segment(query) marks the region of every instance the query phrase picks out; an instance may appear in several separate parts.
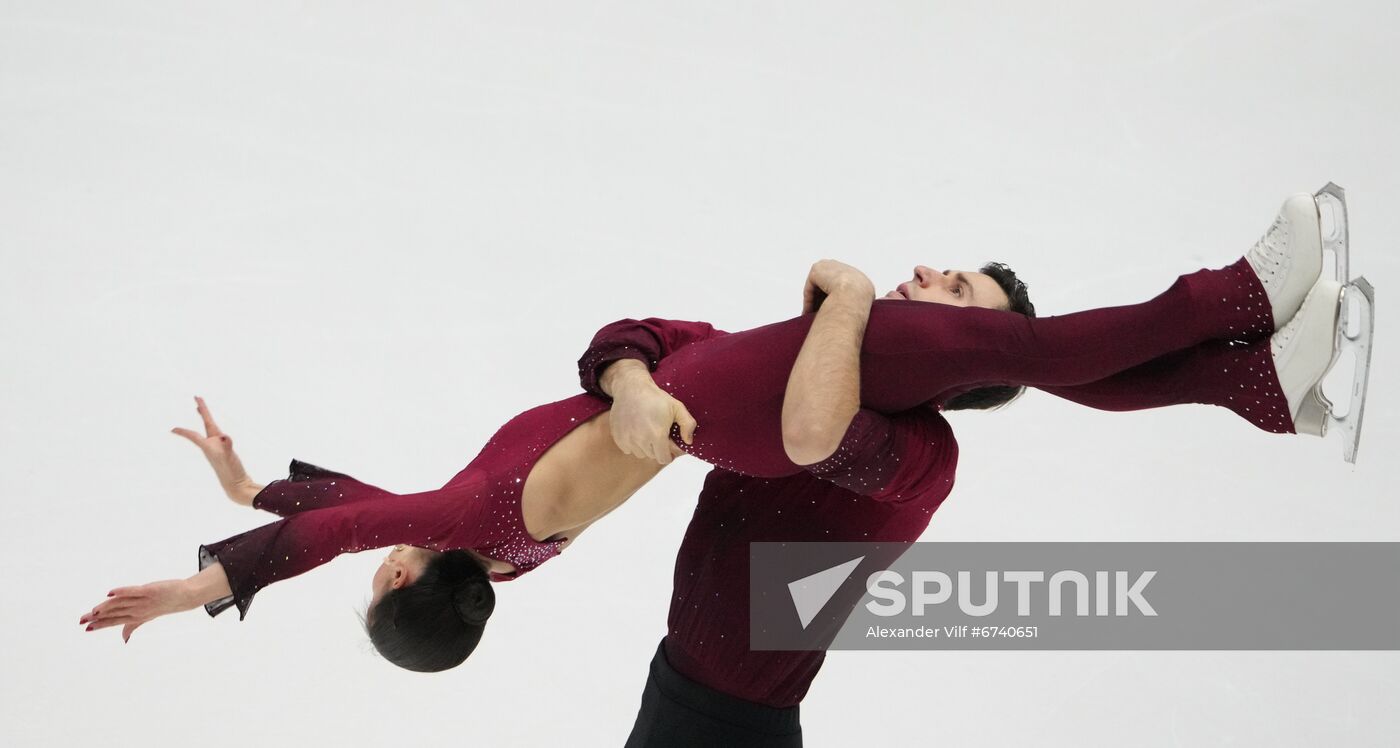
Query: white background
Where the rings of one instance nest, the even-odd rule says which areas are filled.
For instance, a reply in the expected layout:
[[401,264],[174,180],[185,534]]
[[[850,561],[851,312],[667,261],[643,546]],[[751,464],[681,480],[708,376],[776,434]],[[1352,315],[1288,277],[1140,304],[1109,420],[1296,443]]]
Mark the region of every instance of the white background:
[[[367,745],[392,741],[494,746],[620,746],[634,719],[649,658],[664,630],[672,560],[705,468],[681,461],[549,565],[498,591],[500,604],[481,647],[465,666],[433,677],[400,671],[376,657],[356,619],[381,552],[353,555],[261,593],[246,622],[195,612],[150,623],[123,646],[115,629],[85,634],[76,619],[113,587],[194,573],[197,546],[272,520],[226,501],[198,450],[168,429],[198,426],[192,395],[204,395],[258,481],[283,477],[293,456],[401,493],[441,486],[515,412],[574,392],[574,362],[596,327],[622,316],[690,317],[735,330],[795,315],[808,264],[832,256],[865,268],[883,293],[921,264],[962,268],[1004,259],[1026,278],[1042,315],[1146,299],[1183,272],[1232,262],[1260,236],[1287,195],[1337,181],[1350,195],[1354,268],[1379,287],[1382,316],[1360,465],[1344,465],[1339,442],[1260,433],[1222,409],[1196,406],[1133,414],[1096,413],[1034,392],[1005,412],[954,416],[962,453],[957,490],[935,517],[925,540],[1399,541],[1393,367],[1400,187],[1400,13],[1393,2],[958,3],[621,3],[90,3],[0,2],[0,336],[4,582],[1,712],[6,745]],[[1398,655],[1388,652],[833,652],[802,707],[808,745],[1393,745],[1400,737]]]

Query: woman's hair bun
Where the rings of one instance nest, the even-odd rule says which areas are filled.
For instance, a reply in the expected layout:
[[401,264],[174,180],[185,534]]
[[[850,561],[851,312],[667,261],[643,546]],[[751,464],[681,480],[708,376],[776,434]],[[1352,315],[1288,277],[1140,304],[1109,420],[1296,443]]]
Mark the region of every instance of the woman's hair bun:
[[480,625],[485,623],[493,613],[495,602],[494,589],[488,580],[472,579],[458,584],[454,592],[453,599],[457,611],[462,620],[470,625]]
[[389,661],[402,668],[420,672],[437,672],[458,666],[474,651],[484,632],[484,625],[495,607],[495,596],[485,566],[466,550],[453,549],[431,557],[417,581],[386,592],[367,613],[365,625],[376,650]]

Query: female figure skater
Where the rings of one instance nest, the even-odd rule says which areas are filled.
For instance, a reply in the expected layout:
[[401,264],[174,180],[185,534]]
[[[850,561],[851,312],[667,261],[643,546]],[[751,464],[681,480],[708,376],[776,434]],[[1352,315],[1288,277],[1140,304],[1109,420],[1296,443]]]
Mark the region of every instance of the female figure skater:
[[[206,437],[184,433],[203,447],[231,498],[282,515],[282,520],[199,548],[200,572],[190,578],[117,589],[79,621],[91,630],[122,625],[124,639],[150,619],[204,605],[211,616],[235,604],[243,618],[258,589],[307,571],[342,553],[396,545],[374,576],[366,625],[374,645],[387,660],[411,670],[435,671],[457,666],[474,649],[495,603],[489,581],[514,580],[560,552],[579,532],[626,500],[663,466],[625,454],[611,438],[607,401],[586,393],[528,410],[504,425],[470,464],[440,489],[401,496],[293,459],[289,475],[256,491],[202,401]],[[1164,355],[1217,340],[1256,339],[1234,353],[1238,364],[1225,373],[1199,372],[1203,379],[1239,388],[1240,414],[1266,431],[1289,432],[1332,362],[1339,286],[1318,280],[1321,256],[1317,208],[1310,194],[1288,200],[1277,221],[1247,256],[1222,269],[1182,275],[1167,291],[1145,303],[1038,319],[994,309],[891,299],[872,306],[862,354],[862,406],[893,413],[978,385],[1073,386],[1103,380]],[[804,469],[787,457],[783,436],[783,395],[789,372],[814,316],[804,316],[687,346],[661,362],[654,379],[695,411],[704,427],[684,422],[677,448],[739,473],[777,477]],[[861,478],[891,482],[886,492],[898,496],[901,467],[893,464]],[[1269,335],[1303,306],[1294,333],[1271,349]],[[814,288],[833,292],[851,276],[813,274]]]

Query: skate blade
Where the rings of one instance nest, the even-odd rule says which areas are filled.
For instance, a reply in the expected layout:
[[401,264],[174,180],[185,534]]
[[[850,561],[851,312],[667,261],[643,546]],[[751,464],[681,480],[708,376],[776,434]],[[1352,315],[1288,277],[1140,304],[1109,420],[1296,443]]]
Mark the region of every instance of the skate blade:
[[1294,418],[1294,428],[1296,433],[1325,437],[1329,432],[1329,424],[1337,419],[1333,416],[1334,404],[1324,392],[1323,382],[1331,372],[1341,357],[1344,326],[1342,318],[1347,301],[1346,287],[1339,288],[1334,303],[1334,332],[1333,343],[1329,361],[1318,378],[1316,383],[1304,397],[1300,405],[1298,414]]
[[1348,223],[1344,189],[1334,183],[1330,182],[1313,195],[1318,209],[1322,229],[1321,236],[1324,258],[1329,251],[1333,258],[1333,278],[1344,285],[1350,283],[1348,244]]
[[[1342,431],[1343,437],[1344,458],[1348,463],[1355,464],[1360,437],[1368,384],[1374,328],[1374,289],[1364,277],[1358,277],[1344,287],[1341,299],[1342,307],[1336,334],[1336,350],[1341,351],[1351,351],[1354,357],[1354,368],[1347,414],[1338,418],[1328,401],[1328,421],[1331,426]],[[1347,333],[1347,312],[1354,294],[1359,303],[1355,336]]]

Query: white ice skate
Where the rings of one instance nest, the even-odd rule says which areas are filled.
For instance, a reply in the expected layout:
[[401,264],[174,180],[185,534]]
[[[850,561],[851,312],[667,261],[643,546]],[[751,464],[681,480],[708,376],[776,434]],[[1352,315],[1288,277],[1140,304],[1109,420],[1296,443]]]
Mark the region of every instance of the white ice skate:
[[1324,436],[1331,404],[1323,393],[1321,383],[1339,357],[1338,332],[1341,320],[1342,284],[1329,278],[1322,278],[1314,284],[1298,311],[1289,322],[1271,337],[1271,352],[1279,382],[1287,401],[1295,430],[1300,434]]
[[[1374,289],[1364,277],[1350,278],[1347,212],[1344,189],[1330,182],[1314,195],[1320,216],[1322,249],[1333,258],[1331,271],[1324,280],[1335,284],[1326,295],[1336,294],[1335,321],[1332,327],[1332,364],[1345,351],[1354,355],[1354,368],[1345,415],[1338,416],[1333,403],[1322,391],[1321,378],[1296,402],[1285,387],[1291,409],[1296,405],[1293,415],[1297,432],[1324,436],[1331,426],[1343,430],[1344,460],[1355,464],[1364,412],[1373,339]],[[1295,329],[1294,336],[1306,334],[1309,339],[1322,334],[1317,328],[1306,333]],[[1358,307],[1354,313],[1350,307],[1354,301]],[[1299,320],[1299,326],[1308,324],[1306,320]],[[1330,301],[1317,306],[1329,307]],[[1314,318],[1322,312],[1313,311]],[[1280,369],[1280,383],[1284,374]]]
[[1314,194],[1298,193],[1286,199],[1272,225],[1246,254],[1246,258],[1265,291],[1272,309],[1275,330],[1282,328],[1297,312],[1305,297],[1320,276],[1323,263],[1323,242],[1321,236],[1320,207]]

